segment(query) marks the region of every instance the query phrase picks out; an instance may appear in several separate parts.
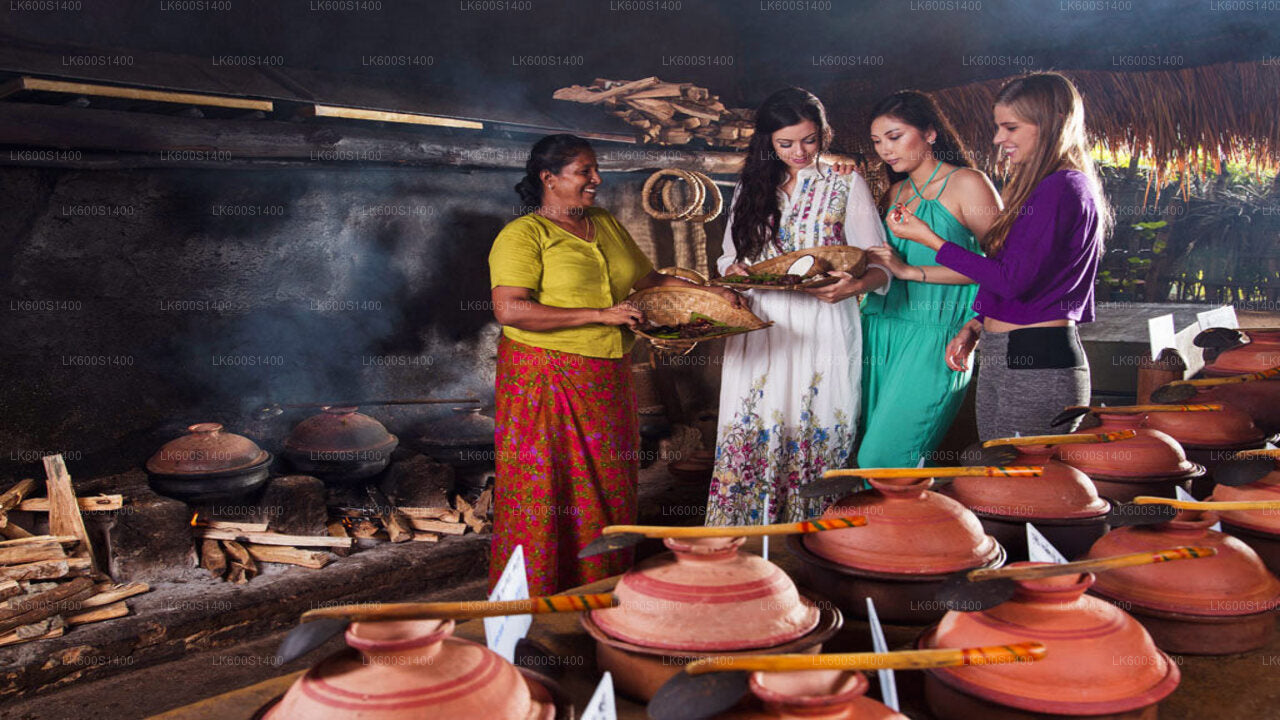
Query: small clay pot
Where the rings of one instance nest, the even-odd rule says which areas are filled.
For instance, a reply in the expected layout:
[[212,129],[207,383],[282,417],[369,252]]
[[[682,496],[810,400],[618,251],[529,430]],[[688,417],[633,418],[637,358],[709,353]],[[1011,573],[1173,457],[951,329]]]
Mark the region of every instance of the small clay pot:
[[1177,665],[1155,645],[1144,627],[1115,605],[1084,594],[1095,579],[1091,573],[1017,582],[1018,589],[1012,600],[977,613],[950,612],[917,641],[920,648],[965,647],[1008,644],[1021,641],[1042,641],[1049,649],[1044,659],[1034,663],[926,669],[925,690],[930,709],[939,720],[1078,718],[1156,718],[1156,704],[1175,690],[1181,677]]
[[862,673],[836,670],[814,670],[810,671],[767,673],[757,672],[750,674],[748,684],[751,695],[734,710],[717,716],[717,720],[907,720],[907,717],[864,695],[870,685]]

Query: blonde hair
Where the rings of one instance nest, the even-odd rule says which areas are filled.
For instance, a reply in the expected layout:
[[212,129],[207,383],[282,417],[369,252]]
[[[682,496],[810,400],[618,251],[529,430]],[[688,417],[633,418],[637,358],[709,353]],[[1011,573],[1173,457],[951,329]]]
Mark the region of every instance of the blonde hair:
[[995,98],[995,105],[1007,106],[1020,120],[1038,126],[1038,142],[1027,161],[1018,165],[1002,190],[1004,209],[982,241],[983,250],[989,255],[996,253],[1003,247],[1009,231],[1035,187],[1050,174],[1065,169],[1080,171],[1086,175],[1090,184],[1101,234],[1105,237],[1112,225],[1112,213],[1102,187],[1096,167],[1090,155],[1085,125],[1083,101],[1074,84],[1064,75],[1054,72],[1040,72],[1017,77],[1004,85]]

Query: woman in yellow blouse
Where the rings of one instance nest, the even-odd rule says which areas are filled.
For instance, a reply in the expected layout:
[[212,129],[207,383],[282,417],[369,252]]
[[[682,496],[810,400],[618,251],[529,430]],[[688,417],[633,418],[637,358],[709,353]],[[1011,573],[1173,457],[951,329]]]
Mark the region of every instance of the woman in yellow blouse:
[[[644,320],[640,309],[625,299],[633,290],[685,282],[656,272],[629,234],[608,211],[593,206],[601,179],[592,147],[580,137],[564,134],[544,137],[532,147],[524,178],[515,186],[528,213],[507,224],[495,239],[489,258],[494,313],[504,332],[499,344],[496,386],[496,449],[495,526],[491,549],[490,581],[495,584],[516,546],[522,544],[531,595],[549,594],[619,573],[630,564],[629,554],[620,552],[579,560],[576,555],[605,525],[635,523],[639,438],[628,354],[635,339],[630,329]],[[737,303],[737,294],[721,288],[719,292]]]

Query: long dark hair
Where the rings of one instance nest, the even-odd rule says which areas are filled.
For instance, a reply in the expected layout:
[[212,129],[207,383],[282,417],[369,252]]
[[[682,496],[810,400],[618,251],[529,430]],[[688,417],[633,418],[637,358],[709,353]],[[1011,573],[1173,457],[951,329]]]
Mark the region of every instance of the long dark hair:
[[775,92],[762,103],[755,115],[755,131],[751,138],[744,167],[740,176],[740,188],[734,201],[732,218],[733,240],[738,259],[744,261],[755,260],[775,237],[782,213],[777,200],[778,187],[786,180],[786,165],[775,153],[772,146],[772,134],[778,130],[810,119],[820,131],[820,152],[829,146],[832,134],[823,105],[817,97],[808,91],[794,87]]
[[533,145],[526,163],[525,176],[515,185],[515,189],[528,212],[532,212],[541,206],[543,189],[540,174],[545,170],[557,174],[580,153],[585,150],[592,150],[590,143],[583,138],[570,134],[553,134],[542,138]]
[[[967,168],[974,167],[966,148],[953,126],[930,96],[916,90],[903,90],[889,95],[873,106],[869,117],[872,122],[881,117],[888,116],[912,126],[924,134],[932,129],[936,134],[936,138],[930,149],[936,160]],[[887,176],[891,185],[907,177],[907,173],[895,171],[886,165]]]

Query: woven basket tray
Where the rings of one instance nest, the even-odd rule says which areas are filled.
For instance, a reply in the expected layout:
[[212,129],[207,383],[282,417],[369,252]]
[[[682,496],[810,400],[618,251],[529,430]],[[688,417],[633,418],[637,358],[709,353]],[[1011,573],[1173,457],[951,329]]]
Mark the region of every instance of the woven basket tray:
[[[860,277],[866,272],[867,254],[862,249],[849,246],[821,246],[813,248],[794,251],[756,263],[748,268],[749,274],[783,274],[798,260],[805,256],[813,256],[816,261],[804,277],[810,277],[830,271],[844,271],[855,277]],[[722,278],[711,279],[709,283],[732,288],[749,288],[792,291],[818,287],[837,282],[837,278],[824,277],[789,286],[736,282],[724,282]]]
[[696,339],[673,339],[652,337],[641,330],[635,330],[636,334],[647,339],[660,351],[687,353],[700,342],[765,328],[774,324],[762,320],[748,309],[736,307],[716,293],[694,287],[678,286],[649,287],[632,295],[628,299],[642,309],[649,324],[658,325],[679,325],[688,321],[691,313],[699,313],[720,322],[743,329]]

